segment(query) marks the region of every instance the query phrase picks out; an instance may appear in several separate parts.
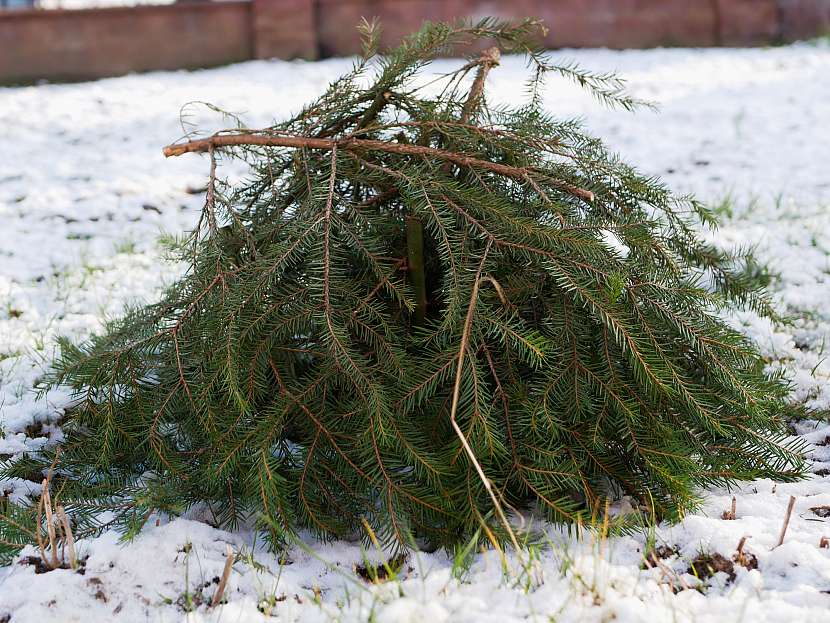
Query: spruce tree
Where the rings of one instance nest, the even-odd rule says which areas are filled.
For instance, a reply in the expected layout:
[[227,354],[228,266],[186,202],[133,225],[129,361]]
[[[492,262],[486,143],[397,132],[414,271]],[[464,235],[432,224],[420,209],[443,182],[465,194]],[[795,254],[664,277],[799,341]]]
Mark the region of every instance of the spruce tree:
[[[608,498],[629,494],[658,518],[676,519],[695,506],[699,487],[761,477],[795,479],[802,470],[798,449],[784,443],[785,381],[769,372],[752,344],[722,319],[736,307],[772,315],[770,303],[745,269],[747,258],[701,243],[699,228],[713,223],[711,214],[694,199],[674,197],[658,180],[640,174],[571,122],[554,119],[541,107],[540,86],[551,72],[572,78],[609,105],[635,107],[616,77],[553,63],[531,43],[539,23],[508,24],[489,19],[473,24],[429,24],[386,55],[376,55],[377,27],[363,24],[364,55],[318,99],[288,121],[257,132],[242,127],[166,148],[167,156],[204,151],[210,160],[210,182],[200,222],[176,251],[190,268],[156,303],[130,310],[85,344],[63,343],[50,383],[71,386],[77,399],[62,421],[65,436],[51,485],[82,536],[113,526],[133,535],[154,511],[174,515],[202,503],[221,527],[254,520],[278,543],[303,528],[325,538],[365,534],[366,523],[388,543],[407,543],[412,535],[436,546],[451,546],[481,530],[500,534],[496,508],[533,508],[551,521],[578,522],[602,512]],[[422,70],[439,55],[485,41],[529,57],[528,101],[519,108],[488,105],[485,78],[499,64],[499,48],[490,48],[449,74],[425,81]],[[22,526],[35,515],[35,502],[27,507],[7,503],[0,536],[9,551],[29,538]],[[50,452],[7,461],[4,476],[40,473],[57,458]],[[243,158],[250,168],[247,179],[229,187],[216,174],[225,158]]]

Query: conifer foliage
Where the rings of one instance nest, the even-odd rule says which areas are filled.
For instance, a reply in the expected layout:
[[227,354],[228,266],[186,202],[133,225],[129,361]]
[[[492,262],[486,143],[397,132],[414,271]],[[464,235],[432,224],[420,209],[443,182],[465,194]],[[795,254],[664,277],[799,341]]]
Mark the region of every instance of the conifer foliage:
[[[722,312],[744,307],[769,315],[770,306],[745,269],[746,261],[703,244],[695,232],[712,218],[695,200],[673,197],[659,181],[638,174],[573,122],[554,119],[541,108],[540,83],[551,72],[575,79],[608,104],[634,107],[616,78],[553,63],[530,44],[539,24],[484,21],[473,24],[429,24],[394,51],[377,56],[377,27],[364,23],[364,54],[351,71],[292,119],[257,132],[241,128],[168,147],[168,156],[204,151],[211,162],[211,179],[201,221],[178,250],[190,269],[154,304],[132,310],[82,346],[64,342],[52,383],[72,386],[78,400],[67,412],[52,492],[76,523],[79,537],[112,525],[133,534],[153,512],[176,514],[201,503],[221,527],[254,520],[278,542],[302,528],[324,537],[363,535],[366,523],[388,543],[406,543],[411,535],[438,546],[451,546],[487,525],[497,532],[494,499],[506,508],[532,508],[553,521],[577,521],[602,511],[609,496],[630,494],[658,517],[675,518],[694,506],[697,487],[759,477],[794,479],[800,471],[799,453],[784,443],[781,420],[787,385],[764,371],[764,363],[747,340],[721,320]],[[487,104],[486,77],[499,64],[499,50],[492,47],[447,75],[424,77],[422,70],[439,54],[486,41],[529,56],[528,102],[517,109]],[[240,157],[251,167],[248,179],[230,186],[219,181],[217,163]],[[9,461],[2,474],[18,477],[52,464],[53,454]],[[23,542],[26,508],[8,504],[5,541]]]

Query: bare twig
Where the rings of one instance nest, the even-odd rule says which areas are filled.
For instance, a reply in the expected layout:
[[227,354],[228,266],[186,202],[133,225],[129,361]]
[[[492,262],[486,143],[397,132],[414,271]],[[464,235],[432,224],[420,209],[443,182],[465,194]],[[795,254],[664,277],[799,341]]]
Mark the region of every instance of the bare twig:
[[359,151],[364,150],[438,158],[455,164],[462,167],[484,169],[503,176],[525,182],[531,178],[531,174],[545,178],[562,190],[589,203],[594,201],[594,193],[561,180],[552,180],[542,171],[526,167],[516,167],[480,159],[458,152],[425,146],[368,139],[345,138],[340,140],[300,136],[280,135],[265,130],[257,132],[245,132],[230,134],[216,134],[210,137],[178,144],[169,145],[162,150],[166,157],[179,156],[188,153],[205,152],[218,147],[227,147],[249,145],[327,150],[339,148],[349,151]]
[[784,540],[788,527],[791,516],[796,499],[794,496],[790,496],[788,505],[783,525],[782,526],[776,546],[777,547],[783,544]]
[[499,64],[500,60],[500,51],[498,47],[491,47],[483,52],[475,64],[478,65],[478,70],[467,99],[464,104],[460,121],[463,123],[467,123],[472,114],[476,110],[483,95],[486,77],[491,69]]
[[215,607],[220,604],[230,575],[235,558],[232,549],[230,545],[226,545],[226,559],[224,569],[218,585],[211,602],[211,607]]
[[206,197],[205,211],[208,216],[210,232],[214,234],[217,232],[218,228],[215,211],[216,193],[216,175],[217,163],[214,148],[210,147],[208,151],[210,160],[210,171],[209,182]]

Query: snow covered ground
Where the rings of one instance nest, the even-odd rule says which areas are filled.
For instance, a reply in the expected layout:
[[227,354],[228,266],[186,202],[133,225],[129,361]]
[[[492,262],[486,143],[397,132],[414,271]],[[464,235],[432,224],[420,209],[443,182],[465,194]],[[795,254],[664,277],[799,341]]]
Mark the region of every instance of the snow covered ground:
[[[658,526],[653,534],[666,559],[643,569],[646,535],[577,541],[551,526],[542,526],[550,540],[531,564],[506,577],[495,553],[478,555],[467,569],[441,553],[411,555],[396,581],[371,586],[351,574],[363,558],[359,545],[343,542],[294,548],[283,562],[264,552],[250,533],[213,530],[194,515],[182,520],[152,522],[132,544],[121,545],[113,533],[78,545],[87,560],[85,576],[62,570],[36,575],[32,566],[16,564],[0,570],[0,622],[82,621],[388,621],[724,621],[821,621],[830,613],[830,549],[819,548],[821,536],[830,536],[830,519],[811,509],[830,505],[830,426],[802,421],[795,430],[812,444],[815,476],[799,484],[748,483],[736,492],[737,519],[721,520],[733,492],[708,490],[702,511],[675,526]],[[55,335],[83,338],[129,302],[150,300],[177,272],[177,266],[159,266],[157,240],[162,232],[179,233],[195,224],[207,172],[205,159],[192,155],[165,161],[160,148],[182,135],[177,112],[187,101],[208,101],[244,115],[250,126],[266,125],[316,96],[350,61],[253,62],[215,70],[148,74],[81,84],[0,89],[0,419],[0,454],[13,454],[61,438],[54,423],[66,396],[57,391],[40,400],[31,389],[54,355]],[[770,359],[788,368],[797,385],[793,398],[817,408],[830,408],[830,80],[830,47],[826,43],[753,50],[565,51],[557,54],[592,68],[622,72],[635,95],[659,103],[660,112],[608,112],[565,81],[551,81],[546,93],[547,107],[564,116],[583,116],[588,127],[643,170],[664,177],[678,191],[691,191],[722,208],[727,220],[713,238],[724,244],[755,244],[770,269],[779,304],[798,318],[794,326],[774,327],[746,313],[737,318]],[[726,572],[703,580],[686,573],[695,556],[718,553],[730,560],[742,536],[748,536],[744,551],[757,558],[757,570],[735,565],[733,581]],[[509,57],[492,75],[488,90],[494,100],[511,100],[523,93],[523,61]],[[207,608],[224,564],[226,543],[238,554],[226,593],[229,604]],[[785,544],[774,549],[790,494],[797,498]],[[193,110],[191,119],[207,130],[223,127],[222,119]],[[21,483],[0,483],[8,491]]]

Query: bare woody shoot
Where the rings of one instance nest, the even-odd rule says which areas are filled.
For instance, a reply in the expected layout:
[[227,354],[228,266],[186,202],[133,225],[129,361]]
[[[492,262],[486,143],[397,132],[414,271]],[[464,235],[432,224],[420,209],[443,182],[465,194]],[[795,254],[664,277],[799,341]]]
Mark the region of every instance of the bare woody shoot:
[[[704,243],[698,233],[714,219],[694,198],[675,197],[657,180],[641,175],[570,121],[558,120],[542,108],[539,90],[547,74],[571,77],[608,105],[636,108],[617,78],[551,62],[533,43],[540,26],[531,20],[513,25],[489,19],[473,24],[428,24],[396,49],[378,55],[378,26],[363,24],[363,56],[317,100],[289,120],[258,131],[241,127],[165,147],[165,156],[206,153],[211,176],[201,220],[175,251],[189,268],[157,303],[135,308],[80,346],[64,340],[50,383],[73,387],[76,400],[62,424],[65,437],[49,483],[51,498],[72,521],[75,540],[115,526],[131,536],[155,513],[177,515],[201,505],[219,527],[255,523],[278,548],[304,529],[322,537],[378,539],[391,547],[449,547],[474,539],[518,546],[519,516],[586,524],[607,512],[608,501],[627,495],[649,520],[676,520],[695,507],[700,487],[756,478],[796,480],[804,471],[799,448],[785,442],[787,382],[769,373],[754,346],[722,319],[725,312],[746,308],[772,317],[771,304],[748,270],[749,255],[726,253]],[[505,52],[528,55],[527,103],[513,109],[488,102],[486,83]],[[1,507],[0,550],[9,557],[41,530],[43,504],[22,502]],[[13,477],[50,467],[57,456],[46,450],[4,462],[0,476]],[[447,75],[426,75],[431,60],[459,49],[485,50]],[[222,162],[233,157],[248,163],[248,176],[232,185],[222,180]]]

